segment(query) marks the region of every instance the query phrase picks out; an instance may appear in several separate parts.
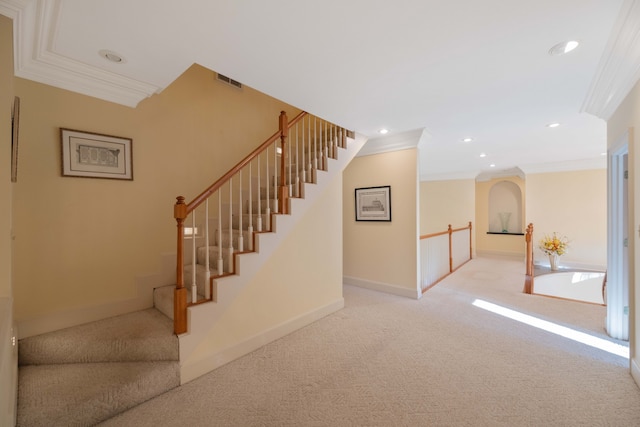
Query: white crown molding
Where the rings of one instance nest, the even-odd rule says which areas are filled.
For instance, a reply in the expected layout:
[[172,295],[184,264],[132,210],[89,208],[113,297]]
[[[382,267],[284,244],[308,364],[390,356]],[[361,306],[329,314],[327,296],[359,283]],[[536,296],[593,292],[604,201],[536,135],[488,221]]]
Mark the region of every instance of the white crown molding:
[[21,11],[24,7],[24,1],[14,0],[0,0],[0,14],[10,18],[16,20]]
[[420,175],[420,182],[437,181],[442,181],[465,180],[474,180],[479,173],[476,169],[471,171],[455,172],[447,173],[443,173],[433,174],[425,173]]
[[544,173],[565,172],[583,170],[607,169],[607,157],[605,156],[594,158],[557,162],[550,162],[544,163],[523,165],[513,169],[480,172],[475,170],[438,174],[421,174],[420,181],[442,181],[472,179],[481,181],[488,180],[498,177],[519,175],[516,170],[518,169],[526,175],[531,174]]
[[428,135],[424,128],[396,134],[381,138],[369,139],[363,147],[358,153],[356,157],[360,157],[365,156],[403,150],[414,148],[418,148],[425,140]]
[[158,86],[153,85],[96,68],[53,52],[55,32],[60,10],[61,0],[46,1],[42,0],[21,1],[11,0],[0,0],[0,12],[14,19],[15,72],[16,76],[127,106],[134,107],[142,100],[162,90]]
[[528,174],[562,172],[584,170],[603,169],[607,168],[607,156],[601,156],[594,158],[557,162],[551,162],[545,163],[524,165],[519,167],[527,174]]
[[604,51],[586,97],[582,106],[582,111],[592,114],[605,120],[609,120],[613,114],[640,78],[640,0],[625,0],[622,6],[606,47]]
[[524,180],[525,178],[525,174],[521,168],[517,167],[512,168],[497,170],[485,171],[481,173],[476,176],[476,182],[490,181],[494,179],[500,178],[511,177],[519,177]]

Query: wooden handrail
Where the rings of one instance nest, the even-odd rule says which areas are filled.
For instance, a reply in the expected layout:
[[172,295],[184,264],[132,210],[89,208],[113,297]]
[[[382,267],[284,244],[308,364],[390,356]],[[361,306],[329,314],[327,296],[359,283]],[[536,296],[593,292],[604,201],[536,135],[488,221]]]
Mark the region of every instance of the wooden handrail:
[[[449,234],[450,232],[454,232],[463,231],[468,229],[471,230],[472,228],[472,223],[473,222],[469,221],[468,226],[449,230],[449,229],[445,230],[445,231],[433,233],[422,235],[418,238],[422,239],[420,240],[435,237],[442,235]],[[451,227],[451,225],[448,226]]]
[[[287,183],[286,174],[289,166],[288,158],[289,130],[303,120],[308,114],[302,111],[289,121],[286,114],[283,110],[279,115],[278,126],[278,131],[262,143],[248,155],[187,204],[183,196],[178,196],[174,208],[174,217],[177,223],[177,247],[176,286],[174,294],[174,331],[177,335],[187,332],[187,308],[189,304],[187,298],[188,292],[185,286],[184,276],[185,270],[184,264],[185,252],[184,244],[185,230],[185,221],[196,209],[213,195],[221,190],[224,185],[229,183],[229,192],[231,192],[231,180],[240,173],[240,186],[242,182],[242,172],[247,165],[251,171],[251,163],[269,148],[280,140],[280,164],[277,168],[280,180],[279,186],[277,182],[278,174],[274,174],[274,186],[278,187],[277,194],[274,187],[274,197],[278,202],[278,213],[289,214],[289,190],[291,183]],[[346,148],[346,131],[340,127],[341,140],[340,145]],[[195,260],[194,265],[192,292],[195,294]],[[230,257],[233,257],[233,245],[229,244]],[[231,206],[229,212],[229,231],[231,228]],[[222,264],[222,256],[220,247],[218,262]],[[298,191],[294,196],[299,198],[303,191]],[[219,275],[223,274],[219,263]],[[240,227],[243,223],[240,215]],[[193,252],[195,258],[195,240]],[[296,151],[298,148],[298,143],[296,139]],[[240,252],[243,246],[239,244]],[[278,156],[274,150],[274,157]],[[207,278],[211,277],[207,271]],[[321,123],[326,121],[321,119]]]
[[[282,132],[280,129],[276,132],[253,151],[237,164],[189,203],[188,203],[185,217],[199,206],[203,202],[216,191],[234,175],[250,163],[254,159],[279,138],[281,137]],[[293,126],[308,114],[303,111],[297,115],[294,119],[288,122],[287,129]],[[279,124],[281,124],[282,116],[286,117],[286,113],[283,111],[280,113]]]
[[[419,240],[423,240],[444,235],[448,235],[448,273],[438,279],[426,288],[422,290],[423,293],[431,287],[433,286],[455,271],[467,262],[472,259],[473,252],[472,243],[472,223],[470,220],[467,227],[454,228],[449,224],[447,230],[445,231],[421,235]],[[454,232],[464,231],[465,230],[469,230],[469,259],[460,265],[454,268],[453,263],[453,245],[452,236]]]
[[445,231],[439,232],[423,235],[420,236],[420,239],[426,239],[435,237],[448,234],[449,233],[449,229]]
[[533,293],[534,272],[533,251],[533,244],[532,240],[533,232],[533,225],[531,222],[527,227],[525,235],[526,248],[525,269],[525,282],[523,292],[529,294]]

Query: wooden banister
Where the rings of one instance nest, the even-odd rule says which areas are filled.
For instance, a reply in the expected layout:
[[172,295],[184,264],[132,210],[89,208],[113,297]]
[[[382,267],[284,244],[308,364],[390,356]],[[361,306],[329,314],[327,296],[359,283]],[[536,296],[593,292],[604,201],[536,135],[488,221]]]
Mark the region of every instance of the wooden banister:
[[[205,200],[209,197],[233,176],[241,170],[279,138],[281,138],[282,130],[280,129],[261,144],[253,151],[237,164],[189,203],[187,206],[187,214],[192,212],[194,210]],[[286,133],[289,127],[293,126],[308,114],[303,111],[296,116],[286,127]],[[279,127],[282,127],[282,116],[287,114],[282,110],[279,120]]]
[[[186,332],[186,327],[187,323],[186,318],[187,291],[184,285],[184,266],[182,261],[184,258],[184,222],[187,216],[187,206],[184,202],[184,197],[179,196],[174,207],[174,217],[177,222],[177,255],[176,278],[176,288],[174,292],[174,298],[177,304],[174,304],[174,333],[179,334]],[[183,307],[184,310],[178,309]]]
[[[420,240],[424,240],[446,235],[448,236],[448,271],[443,277],[439,277],[425,288],[423,286],[422,293],[426,292],[429,288],[433,286],[455,271],[467,262],[472,259],[472,255],[473,251],[472,246],[472,223],[470,220],[467,226],[453,229],[449,223],[447,230],[423,235],[420,236]],[[453,233],[459,232],[469,230],[469,258],[460,265],[454,266],[453,253]]]
[[420,237],[421,240],[435,237],[447,234],[450,232],[447,230],[445,231],[428,234],[422,235]]
[[[305,126],[304,118],[309,115],[303,111],[290,121],[283,110],[278,118],[278,130],[249,154],[187,204],[183,196],[178,196],[174,208],[174,215],[177,225],[177,248],[176,285],[174,293],[174,333],[179,334],[187,332],[187,323],[188,291],[185,285],[184,275],[185,271],[185,221],[192,214],[193,225],[188,237],[192,238],[192,280],[191,291],[193,299],[192,305],[196,303],[196,236],[195,210],[212,196],[218,193],[218,224],[217,235],[218,256],[217,276],[233,273],[235,264],[234,253],[243,251],[244,233],[242,223],[244,196],[242,192],[243,175],[251,175],[252,163],[258,167],[258,178],[260,174],[261,155],[273,146],[274,175],[269,174],[269,160],[266,161],[266,180],[273,180],[274,191],[273,196],[277,201],[278,213],[289,214],[289,207],[291,176],[287,182],[287,168],[291,169],[293,165],[289,163],[289,150],[305,150],[304,140],[301,147],[298,141],[298,127],[295,132],[295,141],[288,141],[290,131],[294,126]],[[228,184],[228,226],[222,226],[221,218],[222,210],[221,192],[223,187]],[[332,131],[337,139],[340,134],[342,139],[341,146],[346,147],[347,130],[337,127]],[[250,216],[248,228],[249,238],[248,242],[249,251],[253,251],[253,224]],[[205,207],[206,248],[209,247],[208,218],[208,201]],[[253,214],[250,201],[247,212],[252,216],[258,215],[258,224],[262,223],[262,212],[258,204],[258,213]],[[233,233],[233,220],[234,216],[239,220],[239,236]],[[309,127],[307,144],[311,149],[311,118],[307,121]],[[314,167],[309,171],[309,177],[314,176],[318,159],[314,153]],[[211,278],[208,264],[209,256],[206,256],[206,281]],[[223,227],[229,238],[225,237],[224,252],[227,259],[223,261]],[[313,123],[314,137],[318,136],[319,130],[314,117]],[[269,206],[269,183],[266,182],[266,202]],[[232,182],[237,182],[233,188],[238,188],[237,196],[232,195]],[[320,118],[319,124],[326,129],[329,123]],[[278,139],[280,143],[279,166],[277,162],[277,149]],[[305,193],[303,189],[294,192],[296,198]],[[235,202],[239,208],[236,214],[231,212]],[[270,217],[271,208],[267,205],[265,216]],[[252,186],[249,182],[249,201],[252,198]],[[302,186],[310,180],[303,179],[299,184]],[[236,237],[239,244],[234,247],[233,241]],[[228,269],[223,269],[224,263],[229,263]],[[261,191],[259,180],[257,192]],[[292,156],[294,161],[298,160],[297,156]],[[267,230],[271,227],[267,223]]]
[[533,290],[534,274],[533,251],[533,244],[532,240],[533,232],[533,225],[531,222],[527,227],[525,235],[526,248],[525,269],[525,283],[524,287],[523,292],[528,294],[532,294]]

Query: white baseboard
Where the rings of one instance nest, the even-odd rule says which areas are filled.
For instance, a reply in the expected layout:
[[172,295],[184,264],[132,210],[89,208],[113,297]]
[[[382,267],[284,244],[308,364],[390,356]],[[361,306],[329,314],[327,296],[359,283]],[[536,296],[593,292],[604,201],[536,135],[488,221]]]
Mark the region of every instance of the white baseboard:
[[631,361],[631,374],[638,387],[640,387],[640,368],[636,362],[636,358],[632,358]]
[[205,358],[190,364],[181,366],[181,385],[186,383],[218,368],[251,352],[267,344],[283,337],[320,319],[340,310],[344,307],[344,299],[340,298],[334,302],[307,313],[298,316],[266,330],[259,334],[239,342],[232,346],[217,352],[209,355]]
[[411,289],[391,284],[363,279],[347,276],[343,276],[343,283],[346,284],[395,295],[415,299],[421,298],[422,292],[417,289]]

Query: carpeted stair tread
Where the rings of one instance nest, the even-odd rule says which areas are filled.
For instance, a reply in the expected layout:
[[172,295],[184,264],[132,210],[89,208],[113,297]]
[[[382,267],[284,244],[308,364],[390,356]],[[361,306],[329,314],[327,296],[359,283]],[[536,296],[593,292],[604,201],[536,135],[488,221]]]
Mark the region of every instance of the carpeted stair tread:
[[151,361],[178,360],[179,356],[178,341],[174,334],[172,321],[155,308],[135,312],[61,330],[19,340],[19,365],[29,365],[75,363],[118,362]]
[[180,381],[179,376],[179,361],[157,361],[153,362],[98,363],[43,365],[22,366],[19,371],[18,404],[18,426],[82,426],[93,425],[178,386]]

